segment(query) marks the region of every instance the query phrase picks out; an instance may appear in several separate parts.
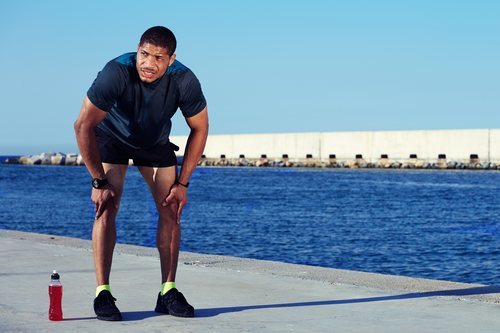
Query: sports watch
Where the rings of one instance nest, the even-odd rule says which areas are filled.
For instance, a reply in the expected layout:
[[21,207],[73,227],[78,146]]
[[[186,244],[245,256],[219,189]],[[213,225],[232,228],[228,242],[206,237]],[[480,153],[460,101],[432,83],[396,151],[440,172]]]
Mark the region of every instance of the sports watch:
[[92,187],[96,189],[101,189],[108,185],[108,181],[109,180],[105,179],[94,178],[92,181]]

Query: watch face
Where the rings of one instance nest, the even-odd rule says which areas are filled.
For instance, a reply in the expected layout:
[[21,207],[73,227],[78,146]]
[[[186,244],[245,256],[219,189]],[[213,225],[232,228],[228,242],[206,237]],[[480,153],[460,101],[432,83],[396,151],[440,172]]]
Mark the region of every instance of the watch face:
[[101,189],[108,185],[108,183],[107,179],[102,179],[94,178],[92,181],[92,186],[97,189]]

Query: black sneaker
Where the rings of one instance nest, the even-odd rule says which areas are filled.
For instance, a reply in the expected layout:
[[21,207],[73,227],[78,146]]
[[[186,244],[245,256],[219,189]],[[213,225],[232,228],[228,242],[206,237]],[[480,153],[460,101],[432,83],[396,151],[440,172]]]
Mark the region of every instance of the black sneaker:
[[121,313],[115,304],[116,299],[114,298],[108,290],[102,290],[94,300],[94,310],[97,316],[97,319],[101,320],[112,321],[121,321],[122,319]]
[[161,313],[168,314],[179,317],[194,317],[194,309],[187,301],[181,292],[174,288],[170,290],[163,296],[159,292],[155,312]]

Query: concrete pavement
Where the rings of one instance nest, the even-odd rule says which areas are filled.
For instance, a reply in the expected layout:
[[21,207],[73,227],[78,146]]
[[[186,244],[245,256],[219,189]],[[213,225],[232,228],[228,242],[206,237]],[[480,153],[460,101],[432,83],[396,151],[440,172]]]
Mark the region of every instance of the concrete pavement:
[[[160,285],[159,260],[155,249],[126,245],[116,245],[110,286],[125,320],[121,322],[105,322],[96,320],[92,309],[95,287],[91,246],[89,241],[55,236],[0,230],[0,332],[256,332],[500,332],[500,287],[467,284],[366,273],[221,256],[181,253],[177,282],[178,288],[196,309],[196,318],[186,319],[157,314],[153,311]],[[47,285],[53,268],[59,270],[64,288],[63,302],[64,322],[50,322],[47,315],[48,305]]]

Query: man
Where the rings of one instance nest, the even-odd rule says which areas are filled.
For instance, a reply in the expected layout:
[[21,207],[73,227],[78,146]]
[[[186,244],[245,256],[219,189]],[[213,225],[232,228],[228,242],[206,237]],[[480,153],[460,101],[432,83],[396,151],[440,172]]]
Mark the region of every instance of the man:
[[[162,286],[157,298],[156,312],[185,317],[194,317],[194,309],[175,287],[175,281],[180,241],[180,220],[182,211],[187,202],[187,190],[190,178],[204,149],[208,133],[208,114],[205,100],[198,80],[190,70],[175,59],[176,40],[174,35],[168,28],[157,26],[144,31],[136,52],[125,54],[108,62],[99,74],[88,91],[74,126],[79,149],[92,180],[92,193],[91,198],[95,205],[95,219],[92,232],[92,242],[97,285],[94,309],[98,319],[115,321],[123,319],[111,293],[109,280],[113,251],[116,240],[115,220],[118,210],[129,159],[133,160],[151,190],[158,212],[157,246],[160,258]],[[177,173],[174,145],[169,142],[171,118],[179,107],[190,129],[181,170]]]

